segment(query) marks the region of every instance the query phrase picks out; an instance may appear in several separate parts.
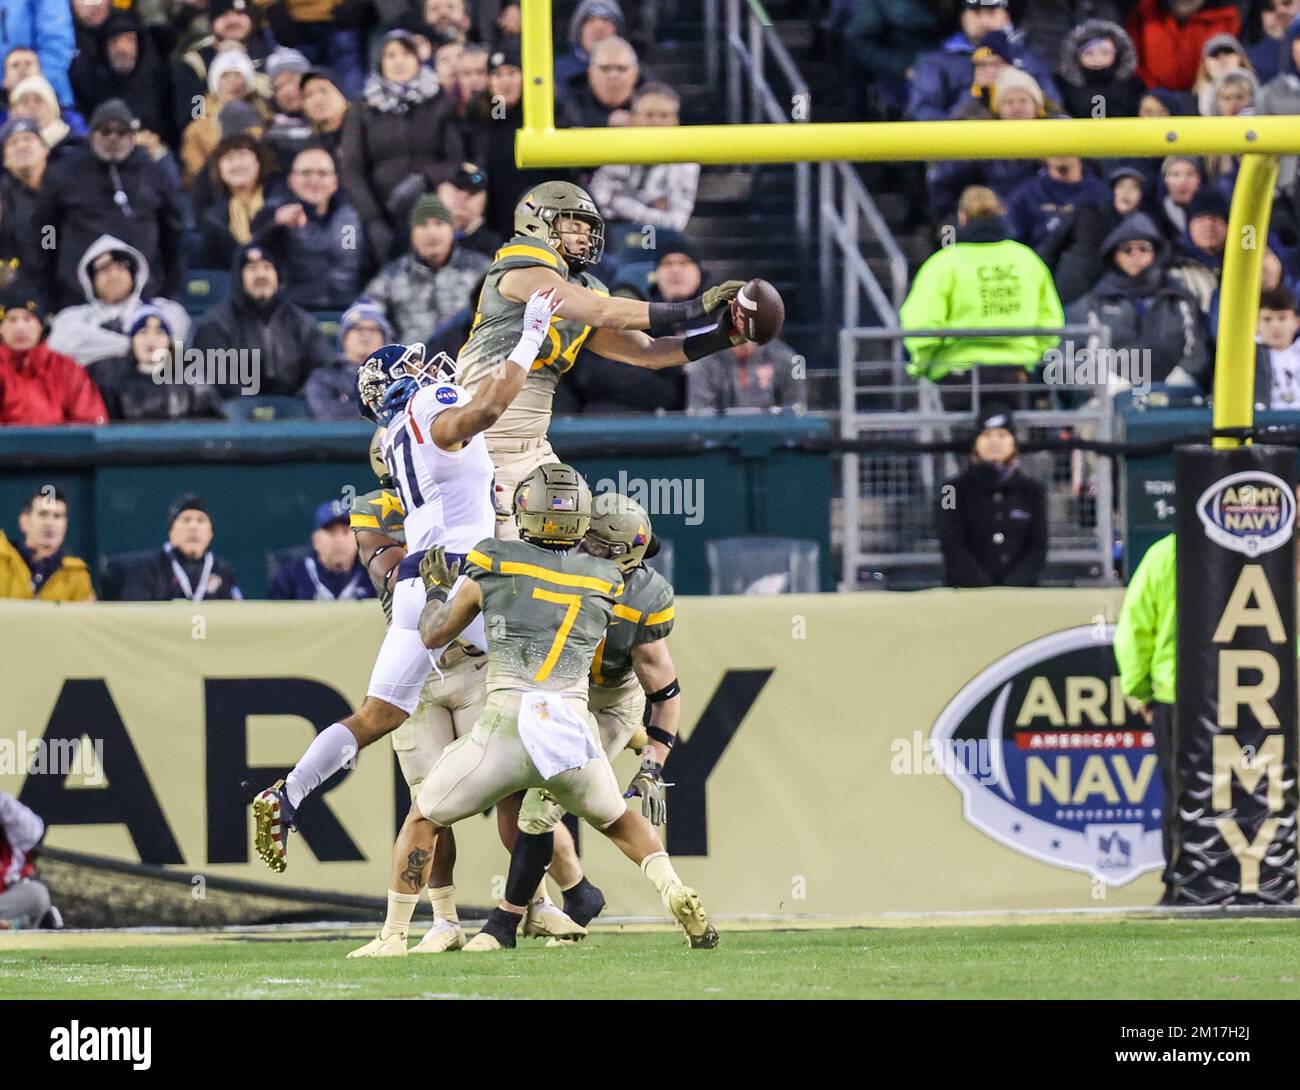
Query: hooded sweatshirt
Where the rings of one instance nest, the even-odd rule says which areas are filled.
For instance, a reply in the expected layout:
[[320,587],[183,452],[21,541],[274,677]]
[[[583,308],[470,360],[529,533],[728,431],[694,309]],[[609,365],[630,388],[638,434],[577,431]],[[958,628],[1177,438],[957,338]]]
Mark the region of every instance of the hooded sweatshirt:
[[564,98],[575,85],[580,85],[585,80],[590,57],[580,44],[580,32],[583,24],[594,9],[603,9],[612,15],[618,36],[625,36],[626,22],[619,0],[580,0],[569,22],[567,36],[570,49],[555,59],[553,78],[558,96]]
[[[1077,26],[1067,37],[1062,50],[1061,81],[1062,103],[1073,118],[1090,118],[1097,116],[1108,118],[1136,116],[1146,86],[1134,75],[1138,61],[1136,49],[1131,38],[1118,24],[1104,20],[1088,20]],[[1104,71],[1083,68],[1080,58],[1085,46],[1097,38],[1109,39],[1116,46],[1116,62]]]
[[[64,308],[53,320],[48,342],[52,350],[68,355],[84,365],[130,353],[130,339],[126,332],[139,305],[150,274],[149,264],[140,251],[112,235],[103,235],[87,249],[77,267],[77,276],[85,295],[86,304]],[[125,252],[135,262],[134,285],[130,294],[120,304],[109,304],[95,296],[91,266],[103,253]],[[164,313],[176,340],[184,341],[189,329],[189,316],[181,305],[169,299],[143,299]]]

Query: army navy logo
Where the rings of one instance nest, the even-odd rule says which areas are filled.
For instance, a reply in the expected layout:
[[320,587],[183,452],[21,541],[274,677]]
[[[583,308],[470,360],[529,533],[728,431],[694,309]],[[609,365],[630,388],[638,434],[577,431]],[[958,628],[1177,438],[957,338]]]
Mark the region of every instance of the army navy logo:
[[946,775],[962,793],[964,819],[992,838],[1034,859],[1091,875],[1117,887],[1163,864],[1161,840],[1162,793],[1152,735],[1135,704],[1122,694],[1112,648],[1114,626],[1096,625],[1059,631],[1015,650],[981,672],[953,698],[934,723],[929,741]]
[[1199,498],[1196,509],[1208,539],[1222,547],[1253,557],[1269,552],[1282,546],[1290,539],[1296,515],[1294,494],[1288,484],[1275,475],[1256,470],[1233,473],[1215,482]]

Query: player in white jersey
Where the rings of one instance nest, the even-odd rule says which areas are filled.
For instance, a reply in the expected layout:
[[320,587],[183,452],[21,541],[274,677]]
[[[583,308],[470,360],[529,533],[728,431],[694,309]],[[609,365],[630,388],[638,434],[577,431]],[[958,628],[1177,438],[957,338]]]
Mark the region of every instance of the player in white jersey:
[[[392,621],[378,655],[363,705],[354,714],[320,731],[292,771],[253,799],[256,850],[268,867],[280,873],[286,867],[287,832],[295,827],[296,808],[317,786],[353,761],[358,751],[400,726],[413,712],[436,659],[422,643],[417,625],[426,597],[417,569],[426,551],[438,544],[451,554],[464,554],[494,531],[495,517],[492,464],[482,433],[499,418],[522,387],[559,307],[558,293],[540,290],[529,297],[519,341],[488,381],[471,396],[451,381],[456,365],[444,355],[426,365],[422,346],[385,346],[358,369],[358,396],[368,415],[387,424],[383,454],[396,482],[406,511],[407,556],[383,577],[392,594]],[[465,641],[487,650],[482,626],[463,634]],[[372,570],[380,560],[381,548],[369,559]]]

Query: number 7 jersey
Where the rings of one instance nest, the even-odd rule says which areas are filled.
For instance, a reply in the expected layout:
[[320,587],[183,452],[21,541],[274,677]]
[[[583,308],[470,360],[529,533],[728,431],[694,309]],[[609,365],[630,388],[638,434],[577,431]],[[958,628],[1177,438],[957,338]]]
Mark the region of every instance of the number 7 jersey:
[[483,598],[482,614],[486,628],[489,659],[487,685],[489,689],[553,689],[587,696],[590,663],[611,619],[616,597],[623,591],[621,571],[612,562],[579,552],[554,552],[522,541],[483,540],[468,554],[464,572],[479,584]]
[[445,451],[432,440],[433,425],[439,415],[450,408],[466,405],[472,399],[465,389],[445,382],[420,388],[403,409],[390,421],[383,440],[383,456],[396,485],[405,511],[405,528],[408,559],[441,544],[449,553],[464,554],[495,529],[494,468],[482,433],[474,435],[459,451]]

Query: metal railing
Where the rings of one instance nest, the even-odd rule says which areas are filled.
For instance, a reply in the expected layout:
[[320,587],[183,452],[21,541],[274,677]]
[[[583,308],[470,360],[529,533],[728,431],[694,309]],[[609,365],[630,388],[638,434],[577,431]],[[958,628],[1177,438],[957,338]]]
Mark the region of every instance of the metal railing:
[[[862,359],[860,342],[897,344],[906,336],[981,337],[1046,336],[1075,337],[1100,351],[1109,348],[1109,329],[1096,323],[1049,329],[941,330],[900,330],[896,326],[844,328],[840,335],[840,436],[850,441],[872,436],[902,439],[900,452],[845,453],[841,462],[841,587],[850,590],[872,582],[864,573],[923,568],[937,584],[942,561],[932,516],[938,484],[957,470],[960,462],[953,454],[905,451],[907,442],[941,443],[970,432],[972,413],[944,411],[937,386],[908,379],[895,352],[887,360]],[[1088,567],[1090,582],[1112,584],[1114,527],[1112,478],[1107,465],[1077,451],[1027,455],[1027,469],[1048,487],[1051,534],[1048,565]],[[1052,407],[1017,411],[1017,424],[1023,431],[1072,429],[1104,442],[1114,438],[1113,387],[1101,376],[1095,385],[1017,384],[1013,389],[1018,395],[1059,401],[1068,391],[1089,402],[1081,408]],[[944,387],[947,392],[968,392],[977,404],[984,397],[996,398],[1004,388],[981,383],[976,371],[968,387]],[[864,399],[884,404],[883,411],[864,411]]]

